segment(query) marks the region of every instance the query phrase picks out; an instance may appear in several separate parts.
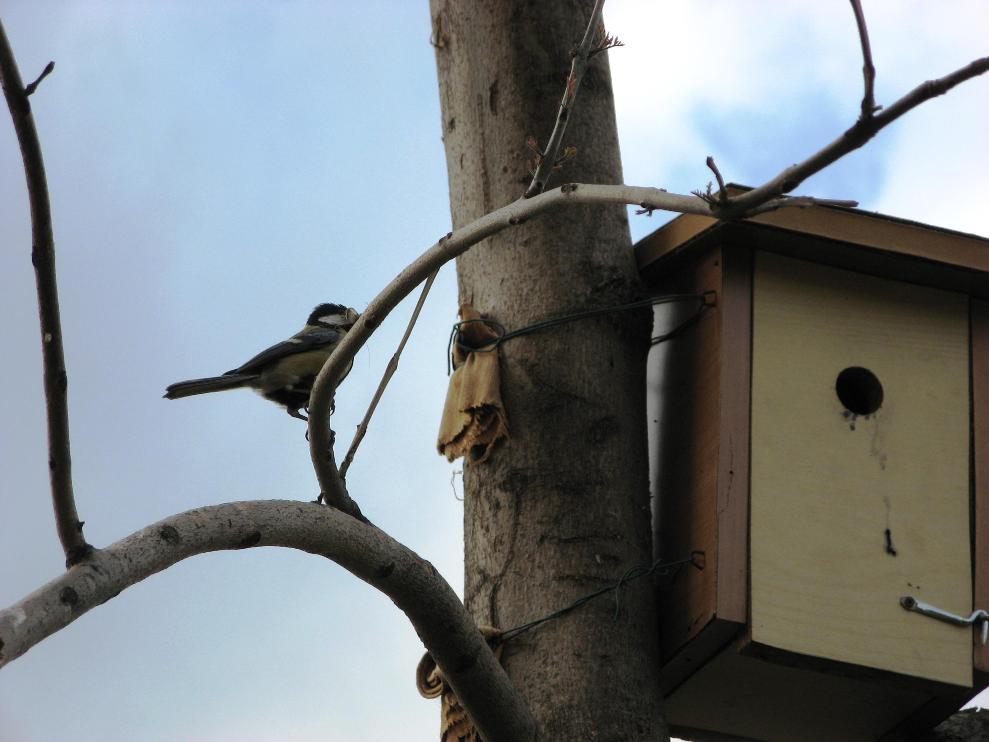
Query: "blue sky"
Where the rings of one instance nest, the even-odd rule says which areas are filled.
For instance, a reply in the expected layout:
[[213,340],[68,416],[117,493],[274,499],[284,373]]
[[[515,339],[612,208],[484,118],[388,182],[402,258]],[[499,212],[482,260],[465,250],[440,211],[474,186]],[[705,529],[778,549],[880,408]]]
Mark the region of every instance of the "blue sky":
[[[68,369],[76,494],[90,542],[103,546],[152,521],[203,504],[254,498],[313,499],[316,489],[301,424],[247,391],[168,402],[160,396],[170,381],[225,371],[300,327],[310,308],[325,300],[362,307],[403,266],[450,228],[428,5],[424,2],[75,2],[7,0],[2,18],[26,80],[54,58],[57,68],[32,99],[51,185]],[[62,738],[68,725],[77,740],[308,740],[435,739],[439,704],[419,699],[412,679],[422,644],[390,602],[336,566],[295,552],[262,549],[194,558],[131,589],[35,648],[0,673],[0,740],[38,742]],[[861,95],[860,57],[848,4],[609,1],[605,18],[627,46],[611,53],[626,182],[686,192],[710,180],[703,158],[713,154],[728,179],[753,184],[817,149],[853,121]],[[434,563],[458,591],[462,583],[462,515],[456,469],[435,455],[435,435],[446,384],[444,352],[456,302],[452,265],[442,272],[350,475],[351,492],[371,519]],[[0,125],[0,306],[4,322],[4,384],[0,389],[0,482],[7,511],[0,525],[0,603],[7,605],[61,572],[62,558],[51,522],[27,201],[11,126]],[[866,208],[989,236],[986,127],[989,80],[977,80],[916,112],[858,153],[808,182],[800,192],[860,200]],[[877,99],[887,103],[916,84],[986,54],[983,38],[989,14],[982,3],[867,3],[879,76]],[[404,326],[412,301],[403,304],[361,354],[338,396],[336,423],[342,441],[357,423]],[[632,217],[636,239],[665,222],[665,218]]]

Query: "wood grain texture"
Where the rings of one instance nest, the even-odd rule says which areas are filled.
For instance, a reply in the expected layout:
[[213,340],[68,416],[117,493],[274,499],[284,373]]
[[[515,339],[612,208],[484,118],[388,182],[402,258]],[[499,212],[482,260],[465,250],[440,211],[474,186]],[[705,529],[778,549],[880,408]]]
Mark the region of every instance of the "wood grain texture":
[[[753,306],[751,526],[752,640],[791,651],[967,686],[972,683],[971,632],[902,609],[897,600],[906,594],[958,613],[971,611],[969,518],[968,310],[966,296],[856,274],[760,252],[756,258]],[[838,372],[852,365],[870,369],[882,382],[885,398],[877,413],[864,417],[849,416],[834,392]],[[884,551],[884,530],[889,528],[896,555]]]
[[[971,364],[973,480],[974,518],[973,538],[974,570],[973,589],[974,607],[989,610],[989,303],[978,300],[971,300]],[[989,672],[989,646],[982,646],[977,639],[974,644],[974,667],[983,673]]]

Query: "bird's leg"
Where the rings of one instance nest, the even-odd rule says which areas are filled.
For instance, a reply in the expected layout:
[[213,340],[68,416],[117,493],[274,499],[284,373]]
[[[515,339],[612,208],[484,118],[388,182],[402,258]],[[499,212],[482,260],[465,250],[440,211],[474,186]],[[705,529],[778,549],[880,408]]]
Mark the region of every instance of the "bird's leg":
[[[298,419],[308,422],[308,417],[302,414],[296,409],[286,408],[287,414],[292,417]],[[309,408],[306,408],[307,413]]]

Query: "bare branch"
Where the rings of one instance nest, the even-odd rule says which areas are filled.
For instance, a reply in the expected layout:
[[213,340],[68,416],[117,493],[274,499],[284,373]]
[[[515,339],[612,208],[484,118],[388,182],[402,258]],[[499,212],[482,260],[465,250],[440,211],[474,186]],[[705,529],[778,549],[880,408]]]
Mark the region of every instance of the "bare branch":
[[838,138],[803,162],[790,166],[765,184],[731,199],[728,206],[717,210],[717,217],[729,219],[747,215],[761,204],[771,199],[776,199],[788,193],[797,187],[808,177],[820,171],[845,155],[861,147],[882,129],[906,113],[924,102],[947,92],[960,83],[989,71],[989,57],[984,57],[942,78],[925,82],[918,86],[891,105],[867,118],[859,118],[854,125]]
[[167,518],[92,554],[90,558],[0,613],[0,666],[15,659],[36,644],[126,588],[188,557],[214,551],[270,546],[294,548],[332,560],[388,596],[404,612],[487,740],[535,740],[534,720],[453,590],[428,562],[381,531],[361,523],[333,509],[303,502],[270,500],[232,503],[201,508]]
[[[44,383],[47,418],[50,480],[57,531],[69,566],[85,558],[91,550],[84,537],[73,494],[67,397],[67,378],[62,341],[55,267],[54,239],[47,183],[41,149],[28,98],[29,92],[23,85],[11,48],[3,27],[0,22],[0,79],[19,143],[25,172],[32,219],[32,260],[36,275],[43,357]],[[54,66],[50,62],[40,77],[31,85],[31,92]]]
[[882,107],[876,105],[874,95],[874,83],[876,75],[876,71],[873,63],[868,31],[862,7],[861,0],[850,0],[854,12],[863,55],[863,69],[864,93],[862,101],[860,119],[869,118]]
[[537,158],[538,162],[532,180],[523,197],[530,198],[544,191],[550,174],[558,163],[558,156],[577,92],[592,55],[609,47],[597,48],[602,44],[618,45],[618,41],[600,31],[602,25],[601,17],[605,0],[596,0],[583,37],[573,57],[571,68],[554,127],[545,150]]
[[353,460],[356,451],[366,434],[369,422],[383,394],[384,390],[397,369],[399,359],[409,338],[423,306],[426,298],[436,276],[438,272],[433,272],[426,280],[418,301],[411,316],[405,332],[396,351],[391,358],[365,415],[358,427],[357,431],[340,468],[340,477],[345,480],[348,469]]

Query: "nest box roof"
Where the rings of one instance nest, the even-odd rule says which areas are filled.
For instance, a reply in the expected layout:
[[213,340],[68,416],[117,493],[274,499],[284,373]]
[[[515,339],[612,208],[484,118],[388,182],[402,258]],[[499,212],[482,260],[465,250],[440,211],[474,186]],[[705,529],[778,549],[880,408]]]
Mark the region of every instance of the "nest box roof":
[[639,268],[646,280],[668,270],[682,258],[695,255],[712,245],[729,241],[737,244],[905,281],[961,291],[989,299],[989,239],[858,209],[826,206],[784,208],[746,219],[728,222],[693,214],[680,215],[636,244],[635,251]]

